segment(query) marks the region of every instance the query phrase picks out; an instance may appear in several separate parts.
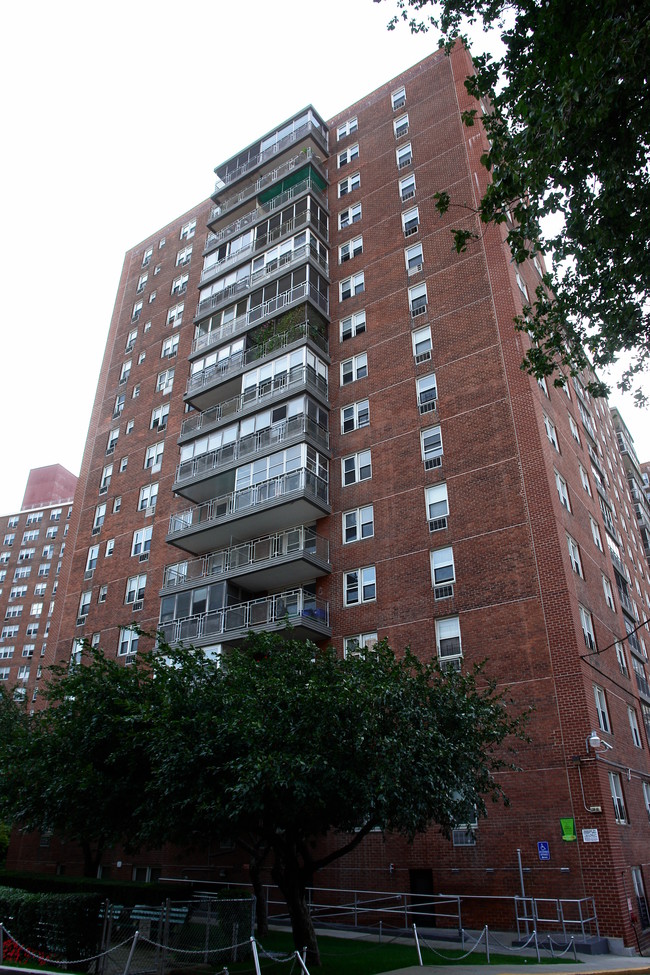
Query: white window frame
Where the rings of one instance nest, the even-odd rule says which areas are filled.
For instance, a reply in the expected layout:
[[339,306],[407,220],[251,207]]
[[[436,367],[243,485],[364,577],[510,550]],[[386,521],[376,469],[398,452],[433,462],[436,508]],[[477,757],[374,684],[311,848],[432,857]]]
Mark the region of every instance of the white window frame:
[[599,685],[593,685],[595,703],[597,715],[598,726],[600,730],[611,735],[611,724],[608,711],[605,692]]
[[416,183],[415,174],[411,173],[404,177],[400,178],[399,183],[399,191],[400,201],[405,202],[414,198],[416,194]]
[[605,600],[609,608],[615,613],[616,608],[614,600],[613,591],[611,584],[608,578],[603,573],[602,578],[602,582]]
[[366,315],[365,308],[348,316],[340,320],[340,341],[342,342],[359,334],[365,333],[367,325],[366,320]]
[[634,747],[642,750],[643,746],[636,710],[632,707],[628,705],[627,709],[628,713],[628,717],[632,739]]
[[413,158],[412,143],[408,142],[401,146],[397,147],[396,152],[396,160],[399,171],[413,164]]
[[360,187],[360,172],[358,171],[345,178],[338,183],[338,197],[341,198],[347,195]]
[[567,511],[571,512],[571,508],[568,490],[568,486],[566,481],[556,469],[554,472],[555,476],[555,481],[559,499],[561,504],[565,507]]
[[366,352],[362,352],[353,357],[342,361],[340,365],[340,385],[343,387],[364,378],[368,377],[368,357]]
[[140,574],[128,578],[126,587],[125,602],[126,605],[141,601],[144,597],[147,578],[147,574]]
[[394,135],[396,139],[402,138],[408,134],[409,128],[409,118],[408,113],[405,114],[393,120]]
[[448,491],[446,483],[444,482],[438,484],[425,487],[425,505],[426,515],[430,533],[448,528],[448,518],[449,512]]
[[567,540],[569,556],[572,568],[575,573],[582,578],[584,578],[584,576],[579,547],[575,540],[567,533]]
[[367,426],[370,424],[369,400],[365,399],[341,408],[340,412],[341,426],[341,434],[344,435],[348,433]]
[[354,143],[338,153],[337,160],[337,164],[339,169],[351,163],[359,158],[359,143]]
[[342,513],[342,541],[344,545],[351,544],[355,542],[362,541],[368,538],[374,537],[374,509],[372,504],[347,511]]
[[[421,431],[420,435],[422,459],[426,470],[441,466],[443,453],[443,446],[440,426],[437,425]],[[427,440],[431,440],[431,445],[427,447]],[[435,443],[439,440],[439,446]]]
[[428,305],[428,295],[426,282],[421,283],[408,288],[408,301],[410,313],[412,318],[416,318],[427,313]]
[[196,219],[192,219],[184,224],[181,228],[180,231],[179,239],[183,239],[188,240],[194,236],[196,228]]
[[362,202],[358,202],[341,211],[338,216],[338,221],[339,231],[358,222],[362,219]]
[[362,633],[344,637],[343,642],[343,647],[344,657],[357,655],[361,649],[367,649],[372,650],[378,641],[378,635],[376,631],[372,632]]
[[423,267],[423,251],[422,244],[419,242],[405,248],[405,262],[407,273],[410,275],[420,272]]
[[358,483],[372,478],[372,465],[371,450],[367,449],[348,456],[341,458],[341,478],[343,487]]
[[454,561],[453,550],[450,545],[430,552],[431,574],[432,584],[435,598],[447,598],[453,594],[453,589],[455,582],[455,565]]
[[364,271],[360,271],[342,280],[339,284],[339,300],[342,302],[365,291],[365,276]]
[[131,556],[141,556],[149,553],[151,545],[153,526],[149,525],[137,530],[133,534]]
[[342,264],[363,253],[363,238],[361,235],[344,243],[339,246],[338,254],[339,264]]
[[391,102],[392,110],[395,111],[403,107],[406,103],[406,91],[405,86],[402,86],[391,93]]
[[416,390],[418,407],[420,414],[425,414],[436,410],[437,406],[437,382],[435,372],[416,379]]
[[337,141],[338,141],[352,134],[358,130],[358,117],[353,117],[337,127]]
[[374,565],[363,567],[345,571],[343,575],[344,606],[348,607],[377,601],[376,570]]
[[603,546],[602,539],[600,533],[599,527],[596,521],[590,516],[590,521],[592,536],[594,543],[598,549],[602,552],[604,551]]
[[402,213],[401,217],[404,236],[407,238],[418,232],[420,223],[419,212],[419,207],[416,206]]
[[[435,620],[436,644],[436,652],[441,665],[448,664],[455,667],[459,665],[463,655],[459,616],[455,616]],[[444,645],[450,643],[449,647]]]
[[412,347],[416,365],[431,360],[432,354],[432,339],[431,326],[427,325],[412,332]]
[[610,791],[614,807],[615,821],[622,825],[627,824],[628,821],[626,809],[620,774],[617,772],[610,772],[608,774],[610,785]]
[[547,415],[543,412],[543,421],[547,437],[548,440],[557,452],[559,453],[559,446],[556,427]]

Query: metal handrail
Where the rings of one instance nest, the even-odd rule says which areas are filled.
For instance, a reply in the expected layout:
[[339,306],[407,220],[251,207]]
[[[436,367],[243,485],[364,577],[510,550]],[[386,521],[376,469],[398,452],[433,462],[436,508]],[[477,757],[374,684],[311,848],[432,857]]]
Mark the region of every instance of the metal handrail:
[[227,239],[239,231],[261,219],[266,215],[273,212],[295,197],[307,190],[317,196],[327,205],[327,196],[309,176],[302,180],[265,203],[257,206],[252,210],[238,218],[221,230],[209,234],[206,240],[206,248],[216,242],[220,242]]
[[324,148],[327,149],[328,145],[327,133],[323,133],[322,129],[311,121],[307,121],[267,149],[263,150],[251,157],[236,169],[226,173],[223,178],[219,177],[215,185],[215,195],[233,182],[241,178],[252,169],[281,152],[293,143],[313,132],[318,134],[321,138]]

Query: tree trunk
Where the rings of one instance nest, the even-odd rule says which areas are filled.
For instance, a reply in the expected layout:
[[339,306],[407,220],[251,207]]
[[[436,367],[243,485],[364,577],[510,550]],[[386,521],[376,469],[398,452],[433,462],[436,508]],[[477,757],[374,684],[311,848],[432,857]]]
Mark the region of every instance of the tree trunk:
[[249,867],[249,873],[253,889],[256,899],[256,926],[257,936],[261,938],[267,935],[269,930],[268,926],[267,905],[260,874],[262,863],[267,850],[260,855],[251,856]]
[[84,862],[84,877],[96,878],[99,866],[101,862],[103,851],[102,846],[98,845],[93,854],[90,842],[82,839],[81,844]]
[[288,908],[294,943],[297,950],[307,949],[307,967],[320,967],[320,958],[317,940],[310,913],[307,905],[305,884],[302,880],[302,872],[297,856],[292,856],[291,852],[283,851],[281,855],[275,850],[276,860],[271,875],[284,897]]

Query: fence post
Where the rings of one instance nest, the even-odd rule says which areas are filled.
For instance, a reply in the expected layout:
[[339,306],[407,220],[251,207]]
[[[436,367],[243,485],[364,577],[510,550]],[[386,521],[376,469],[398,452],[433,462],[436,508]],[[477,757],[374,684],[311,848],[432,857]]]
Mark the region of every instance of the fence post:
[[138,939],[139,935],[139,930],[136,930],[126,963],[124,970],[123,975],[128,975],[130,966],[133,956]]
[[490,963],[489,939],[488,926],[486,923],[484,930],[485,936],[486,955],[486,959],[488,966]]
[[210,937],[210,920],[211,900],[208,896],[206,903],[207,904],[206,913],[205,936],[204,943],[204,963],[208,964],[209,935]]
[[461,944],[462,950],[464,953],[465,945],[465,932],[464,928],[461,928],[461,933],[460,931],[461,937]]
[[256,941],[254,937],[250,938],[255,968],[256,975],[261,975],[261,971],[257,949]]
[[161,939],[163,946],[159,951],[159,969],[160,975],[164,974],[166,963],[167,951],[169,946],[170,928],[170,919],[171,903],[170,898],[166,898],[163,925],[163,934]]
[[303,972],[309,975],[309,972],[303,959],[300,953],[297,949],[295,952],[295,956]]
[[408,908],[407,895],[403,893],[404,905],[404,927],[408,930]]
[[423,963],[419,941],[416,924],[413,924],[413,929],[416,946],[419,962],[419,966],[423,968]]
[[533,934],[534,932],[534,939],[537,958],[537,962],[540,963],[540,953],[537,935],[537,931],[535,927]]
[[572,947],[573,947],[574,960],[577,962],[577,953],[575,941],[575,937],[573,935],[571,938]]
[[233,926],[232,941],[232,959],[233,963],[237,963],[238,941],[238,923],[234,922]]
[[382,940],[382,921],[380,918],[379,925],[379,942],[377,943],[381,944]]

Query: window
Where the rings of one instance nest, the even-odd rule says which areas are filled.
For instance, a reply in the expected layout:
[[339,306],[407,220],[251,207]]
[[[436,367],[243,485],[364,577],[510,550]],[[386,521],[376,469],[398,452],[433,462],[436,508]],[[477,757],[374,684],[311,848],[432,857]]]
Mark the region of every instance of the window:
[[402,213],[402,225],[405,237],[409,237],[417,232],[419,227],[419,211],[418,206]]
[[160,470],[164,449],[164,442],[161,442],[147,447],[145,454],[144,468],[147,469],[151,468],[153,471]]
[[105,557],[108,558],[112,556],[114,550],[114,546],[115,542],[114,537],[106,541],[105,553]]
[[425,498],[427,518],[430,532],[441,530],[447,528],[447,517],[449,513],[447,485],[444,483],[425,488]]
[[44,578],[49,576],[50,568],[50,562],[39,565],[38,574],[39,577],[44,577]]
[[340,181],[338,185],[338,194],[339,198],[359,188],[360,184],[360,173],[358,172]]
[[19,516],[11,516],[7,522],[7,529],[13,529],[17,527],[19,522]]
[[358,121],[356,117],[350,119],[338,127],[337,132],[337,140],[340,140],[357,131],[358,127]]
[[396,153],[397,168],[402,169],[412,164],[413,160],[412,149],[411,143],[409,142],[400,147],[397,148]]
[[92,574],[97,564],[99,553],[99,546],[97,543],[96,545],[90,546],[88,552],[86,566],[86,573]]
[[405,249],[405,258],[406,268],[409,275],[414,274],[422,270],[423,264],[423,255],[422,244],[418,243]]
[[650,820],[650,783],[643,780],[642,785],[643,797],[646,811]]
[[19,625],[8,625],[2,627],[0,634],[0,638],[2,640],[15,638],[18,634],[19,630]]
[[18,674],[17,676],[18,680],[23,680],[25,681],[29,679],[30,673],[30,669],[29,665],[21,665],[18,670]]
[[340,366],[341,384],[343,386],[365,377],[368,375],[367,353],[364,352],[352,358],[343,361]]
[[642,929],[647,929],[650,925],[650,916],[648,910],[647,901],[644,886],[641,867],[631,867],[634,891],[636,898],[639,917]]
[[363,249],[363,240],[362,236],[360,236],[339,246],[339,265],[362,253]]
[[409,306],[412,318],[425,314],[427,310],[427,285],[423,283],[412,287],[408,290],[409,300]]
[[120,417],[124,409],[125,399],[125,394],[119,394],[116,398],[114,406],[113,415],[113,419]]
[[635,747],[641,749],[643,746],[636,712],[633,707],[628,707],[628,716],[631,732],[633,743]]
[[426,470],[441,466],[442,461],[443,449],[442,445],[441,430],[440,426],[436,426],[431,428],[421,431],[421,451],[424,464]]
[[547,398],[549,398],[548,388],[546,380],[544,376],[539,376],[537,379],[537,383],[539,387]]
[[169,402],[163,405],[154,409],[151,416],[150,429],[157,429],[161,431],[166,428],[169,411]]
[[27,585],[20,585],[18,586],[13,586],[10,591],[9,598],[11,600],[23,598],[27,592]]
[[121,458],[120,462],[119,471],[120,473],[124,472],[127,468],[128,464],[128,456],[126,456]]
[[432,348],[431,329],[429,325],[423,328],[415,331],[412,334],[413,355],[414,355],[416,364],[420,364],[431,359]]
[[8,681],[10,674],[10,667],[2,667],[0,670],[0,681]]
[[160,273],[162,266],[163,265],[159,264],[154,267],[153,275],[156,276]]
[[366,331],[366,316],[365,309],[341,320],[340,325],[340,336],[342,342]]
[[106,493],[110,484],[113,472],[113,464],[108,464],[103,469],[99,490],[100,494]]
[[42,614],[43,608],[43,602],[35,602],[31,604],[30,611],[30,616],[38,617]]
[[406,101],[406,93],[405,88],[406,87],[402,86],[391,94],[391,101],[392,109],[396,110],[403,107]]
[[612,587],[607,577],[603,575],[602,577],[602,581],[605,598],[605,600],[609,608],[613,611],[615,611],[615,606]]
[[193,219],[184,224],[181,228],[180,233],[180,239],[190,239],[194,236],[196,228],[196,219]]
[[343,642],[344,656],[352,655],[359,652],[360,649],[373,649],[377,641],[377,632],[371,632],[367,633],[363,633],[352,636],[345,637]]
[[189,274],[182,274],[173,280],[171,288],[171,295],[180,294],[184,294],[186,290],[189,279]]
[[452,547],[447,547],[431,552],[431,566],[432,582],[434,589],[434,595],[436,599],[446,598],[453,595],[453,585],[455,581],[455,570]]
[[[157,291],[153,290],[150,294],[148,299],[148,303],[151,304],[155,301],[157,295]],[[145,331],[148,331],[148,328],[146,324],[145,327]],[[147,323],[149,326],[150,328],[150,323]]]
[[462,647],[459,621],[459,617],[451,617],[446,619],[436,620],[435,624],[436,632],[436,645],[437,653],[441,666],[453,667],[455,669],[460,669],[460,661],[462,657]]
[[606,702],[605,693],[599,686],[594,685],[594,693],[597,715],[599,729],[604,732],[611,733],[611,726]]
[[345,486],[372,478],[371,450],[365,450],[341,459],[342,479],[342,484]]
[[142,262],[142,267],[148,266],[153,254],[153,247],[148,247],[144,252]]
[[118,513],[121,509],[121,496],[118,496],[114,498],[113,505],[113,513]]
[[126,605],[142,600],[144,596],[147,575],[145,574],[131,577],[127,580],[127,584],[125,600]]
[[362,203],[356,203],[339,213],[339,229],[343,229],[361,220],[362,216]]
[[185,247],[178,251],[176,259],[176,267],[188,265],[191,260],[192,251],[193,249],[191,245]]
[[143,273],[140,277],[137,284],[136,293],[139,294],[143,292],[148,279],[148,273]]
[[95,513],[93,524],[93,531],[98,531],[104,523],[106,512],[106,503],[102,503],[96,506]]
[[177,327],[181,324],[184,310],[184,301],[168,309],[167,318],[167,326]]
[[172,367],[158,374],[156,385],[156,391],[165,394],[171,393],[173,386],[173,384],[175,369]]
[[144,510],[148,508],[153,508],[156,506],[159,483],[155,482],[141,488],[139,497],[138,510]]
[[365,283],[364,272],[362,271],[341,281],[339,285],[340,293],[340,300],[343,301],[364,291],[365,287]]
[[31,623],[27,625],[26,630],[26,637],[37,637],[39,628],[39,623],[37,622],[35,623]]
[[579,469],[582,485],[587,494],[591,497],[591,492],[590,485],[587,473],[583,466],[579,464]]
[[376,598],[376,575],[374,566],[369,566],[363,568],[357,569],[344,573],[344,605],[347,606],[374,601]]
[[140,317],[143,306],[143,302],[144,301],[140,300],[136,302],[133,305],[131,322],[133,323],[138,321]]
[[344,434],[369,425],[369,401],[366,399],[355,403],[341,409],[341,432]]
[[[33,529],[24,531],[22,539],[23,544],[38,540],[38,538],[40,533],[39,529]],[[5,536],[5,544],[12,545],[15,535]]]
[[338,167],[341,168],[351,162],[359,158],[359,144],[356,143],[338,153]]
[[0,564],[5,564],[5,565],[9,562],[11,554],[12,553],[6,552],[2,552],[0,555]]
[[543,420],[546,433],[548,439],[556,451],[559,452],[559,448],[556,429],[554,424],[550,420],[546,414],[543,414]]
[[590,521],[592,533],[593,540],[595,545],[603,552],[603,545],[598,524],[596,522],[591,516]]
[[82,592],[80,599],[79,610],[79,617],[87,617],[89,611],[91,600],[92,594],[92,590]]
[[162,237],[159,242],[158,247],[159,250],[163,248],[164,247],[166,242],[166,238],[164,237]]
[[98,603],[102,603],[106,602],[107,596],[107,592],[108,588],[106,584],[100,586],[98,594]]
[[584,578],[579,549],[578,545],[570,535],[567,535],[567,539],[569,555],[573,571],[581,577]]
[[125,349],[125,353],[127,354],[132,351],[135,345],[137,338],[138,332],[137,328],[130,331],[127,337],[127,341]]
[[139,634],[131,629],[121,629],[120,634],[118,648],[118,656],[124,656],[134,654],[136,653],[138,648]]
[[[4,545],[8,546],[12,546],[15,539],[15,533],[7,533],[4,537]],[[37,538],[38,533],[37,531],[36,536]],[[23,538],[24,541],[24,535]]]
[[119,429],[115,429],[110,431],[107,443],[106,455],[110,455],[114,452],[116,443],[117,443],[119,436]]
[[581,443],[579,430],[577,425],[571,414],[568,414],[569,424],[572,435],[579,445]]
[[610,789],[615,813],[615,819],[618,824],[627,824],[627,817],[620,776],[618,772],[609,772]]
[[585,643],[590,650],[596,650],[596,641],[593,626],[593,622],[591,613],[583,607],[579,605],[579,612]]
[[409,126],[409,118],[408,114],[404,114],[393,121],[394,133],[396,139],[401,138],[408,134]]
[[152,526],[149,526],[134,532],[132,544],[131,556],[141,556],[150,552],[152,533],[153,529]]
[[372,504],[367,506],[343,513],[342,520],[343,524],[342,529],[343,539],[343,543],[346,544],[374,536],[374,513]]
[[135,420],[131,419],[127,422],[125,429],[125,435],[127,436],[133,431],[134,427],[134,421]]
[[621,674],[626,677],[629,677],[628,667],[624,647],[622,643],[616,640],[615,645],[615,651],[617,660]]
[[555,470],[555,480],[559,498],[562,505],[570,512],[571,508],[569,498],[567,484],[564,478]]
[[18,561],[21,562],[30,560],[34,557],[35,553],[35,548],[24,548],[19,551]]
[[404,202],[413,198],[416,192],[416,183],[414,174],[410,174],[404,177],[399,180],[399,192],[401,201]]
[[437,402],[437,387],[435,374],[422,377],[416,380],[417,398],[419,412],[422,414],[435,410]]

